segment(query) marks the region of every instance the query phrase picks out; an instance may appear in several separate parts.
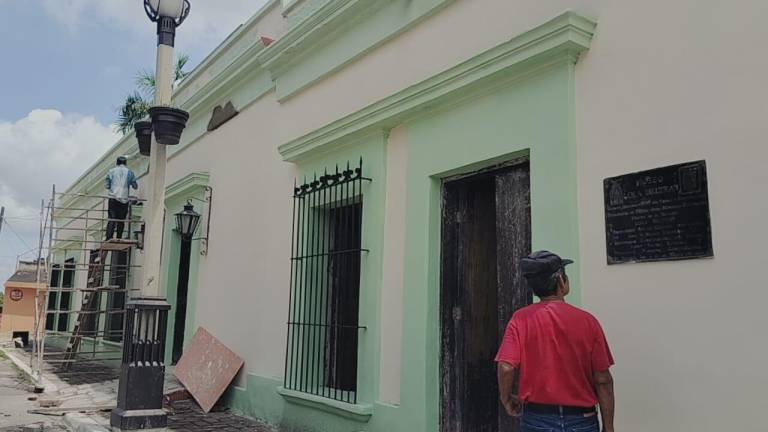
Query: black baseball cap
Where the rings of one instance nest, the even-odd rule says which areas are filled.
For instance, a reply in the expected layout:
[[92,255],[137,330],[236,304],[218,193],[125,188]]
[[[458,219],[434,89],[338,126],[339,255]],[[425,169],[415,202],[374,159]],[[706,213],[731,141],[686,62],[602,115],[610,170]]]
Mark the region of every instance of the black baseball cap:
[[523,276],[527,278],[541,276],[549,276],[564,268],[566,266],[574,262],[569,259],[563,259],[559,256],[551,252],[545,250],[541,250],[533,253],[521,259],[521,269]]

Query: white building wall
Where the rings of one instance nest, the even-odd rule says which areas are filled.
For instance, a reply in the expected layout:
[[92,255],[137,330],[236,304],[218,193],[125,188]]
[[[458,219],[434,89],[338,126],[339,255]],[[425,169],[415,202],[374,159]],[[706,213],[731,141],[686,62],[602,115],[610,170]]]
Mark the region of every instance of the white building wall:
[[291,190],[295,175],[291,166],[281,161],[273,143],[277,142],[275,131],[282,129],[277,111],[267,98],[245,110],[239,115],[174,157],[169,164],[169,184],[191,172],[200,171],[209,172],[213,196],[208,256],[200,258],[196,321],[246,360],[246,372],[273,378],[282,377],[290,268]]
[[[768,262],[764,248],[768,240],[768,232],[763,225],[768,213],[765,195],[768,177],[762,166],[768,157],[764,141],[768,127],[764,119],[768,106],[768,87],[762,84],[768,73],[768,59],[756,54],[768,36],[765,24],[768,14],[764,1],[719,2],[714,1],[624,2],[603,3],[598,9],[598,33],[590,50],[577,67],[576,115],[578,132],[582,286],[585,307],[600,316],[614,351],[619,429],[630,431],[657,430],[678,431],[767,430],[761,419],[768,404],[768,375],[763,369],[768,357],[768,346],[763,341],[768,319],[761,306],[768,301],[762,273]],[[606,266],[602,182],[603,178],[650,168],[702,159],[707,161],[715,259],[692,261]]]

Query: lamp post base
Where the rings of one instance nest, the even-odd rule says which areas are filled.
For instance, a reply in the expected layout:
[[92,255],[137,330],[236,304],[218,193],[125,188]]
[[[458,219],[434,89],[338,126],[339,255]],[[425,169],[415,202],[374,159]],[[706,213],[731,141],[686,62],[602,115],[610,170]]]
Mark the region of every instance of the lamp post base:
[[117,408],[112,411],[110,421],[111,426],[123,430],[153,429],[158,428],[163,428],[167,427],[167,413],[162,409],[137,410],[129,411]]
[[151,429],[167,427],[167,413],[162,409],[165,368],[163,361],[167,315],[170,305],[162,298],[135,298],[126,305],[126,320],[123,342],[123,360],[121,366],[117,403],[117,407],[111,411],[110,426],[124,430]]

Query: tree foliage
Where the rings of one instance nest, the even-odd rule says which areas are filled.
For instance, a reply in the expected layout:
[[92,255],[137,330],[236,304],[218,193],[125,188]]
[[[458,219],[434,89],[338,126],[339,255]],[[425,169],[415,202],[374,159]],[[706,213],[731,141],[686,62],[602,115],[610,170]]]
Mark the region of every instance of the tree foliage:
[[[135,123],[147,117],[149,108],[153,105],[151,102],[154,98],[156,85],[154,73],[147,70],[143,70],[136,75],[135,82],[137,90],[128,95],[123,103],[117,110],[118,115],[116,123],[116,130],[125,135],[130,133],[133,129]],[[174,86],[190,73],[184,70],[189,60],[189,56],[185,54],[180,54],[176,61],[174,73]]]

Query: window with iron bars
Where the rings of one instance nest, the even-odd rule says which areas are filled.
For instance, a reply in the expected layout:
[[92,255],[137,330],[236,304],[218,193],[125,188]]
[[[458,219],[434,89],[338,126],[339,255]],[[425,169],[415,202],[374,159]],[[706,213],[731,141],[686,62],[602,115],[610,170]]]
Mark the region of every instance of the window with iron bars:
[[365,182],[372,181],[363,175],[361,158],[358,168],[337,169],[294,187],[294,199],[290,293],[284,388],[349,403],[357,403],[358,344],[360,335],[359,314],[361,255],[368,250],[362,248],[362,189]]

